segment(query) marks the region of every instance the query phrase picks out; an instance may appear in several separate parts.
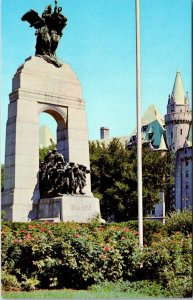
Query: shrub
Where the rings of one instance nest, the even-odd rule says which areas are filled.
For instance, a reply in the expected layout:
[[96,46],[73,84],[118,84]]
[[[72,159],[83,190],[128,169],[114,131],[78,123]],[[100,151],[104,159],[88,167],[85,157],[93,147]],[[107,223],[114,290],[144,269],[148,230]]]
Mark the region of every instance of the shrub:
[[33,223],[13,223],[2,227],[2,269],[9,274],[16,276],[17,280],[22,283],[23,288],[30,289],[38,285],[42,288],[56,287],[61,288],[65,287],[70,288],[86,288],[90,285],[105,279],[115,281],[123,277],[130,278],[135,277],[136,271],[140,264],[141,250],[138,245],[138,232],[131,230],[127,227],[113,226],[102,226],[95,223],[87,224],[65,223],[52,224],[31,222]]
[[[87,224],[65,223],[43,223],[39,222],[23,223],[11,223],[5,222],[2,226],[2,271],[4,280],[2,280],[5,289],[10,289],[14,286],[21,289],[28,290],[37,288],[79,288],[83,289],[96,284],[100,285],[102,281],[116,282],[121,280],[126,282],[125,287],[138,289],[144,287],[145,281],[147,286],[155,295],[163,287],[162,294],[166,295],[168,290],[169,295],[179,297],[188,296],[191,291],[191,259],[192,255],[191,250],[191,235],[185,235],[180,232],[167,236],[161,225],[157,225],[148,220],[143,229],[147,228],[146,238],[149,232],[148,246],[144,246],[143,251],[139,245],[138,232],[136,227],[136,223],[104,224],[102,225],[95,222]],[[13,278],[13,285],[11,285],[11,278]]]
[[[160,234],[154,235],[154,240],[149,248],[145,246],[143,256],[143,267],[140,271],[142,279],[154,280],[160,283],[169,291],[171,296],[178,297],[184,297],[191,293],[192,279],[191,280],[192,272],[192,240],[191,236],[184,236],[182,233],[178,232],[168,237],[162,237]],[[181,284],[184,280],[185,285]]]
[[[159,233],[163,236],[167,235],[166,229],[164,225],[160,222],[158,221],[144,220],[143,225],[144,244],[149,245],[150,245],[153,239],[153,237],[155,233]],[[129,222],[125,222],[119,223],[120,228],[121,227],[127,227],[133,230],[137,231],[138,229],[138,221],[127,221]],[[112,226],[112,224],[116,225],[117,223],[112,223],[106,226]]]
[[6,219],[6,212],[3,210],[1,210],[1,222],[4,222]]
[[166,229],[169,235],[177,231],[179,231],[187,235],[188,234],[192,232],[192,212],[190,209],[186,209],[181,212],[182,211],[173,212],[166,220]]
[[3,272],[2,270],[1,276],[1,280],[3,287],[5,291],[13,291],[20,290],[21,288],[21,286],[17,279],[18,278],[14,275],[12,275],[8,273],[4,270]]
[[22,279],[23,279],[21,282],[21,290],[29,291],[34,290],[35,290],[38,285],[39,285],[40,281],[35,277],[27,278],[27,276],[26,275],[22,275]]

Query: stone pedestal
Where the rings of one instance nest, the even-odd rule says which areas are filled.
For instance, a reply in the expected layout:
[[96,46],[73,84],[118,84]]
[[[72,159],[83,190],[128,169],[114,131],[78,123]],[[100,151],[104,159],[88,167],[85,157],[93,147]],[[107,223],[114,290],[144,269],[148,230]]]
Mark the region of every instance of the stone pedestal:
[[52,219],[60,220],[66,222],[73,222],[86,223],[92,220],[92,219],[100,216],[100,211],[99,200],[96,198],[87,196],[77,195],[64,195],[60,197],[40,199],[38,207],[38,219]]
[[[6,131],[5,184],[5,189],[2,195],[2,210],[6,210],[8,220],[13,221],[24,221],[35,218],[36,211],[32,209],[34,205],[38,204],[40,199],[39,190],[37,179],[39,168],[39,130],[38,117],[41,112],[45,112],[53,116],[57,123],[57,145],[58,151],[64,155],[65,160],[85,165],[90,170],[89,155],[88,134],[86,120],[85,104],[82,98],[82,90],[81,85],[75,73],[68,64],[64,64],[60,69],[48,63],[42,58],[33,56],[26,59],[25,63],[19,67],[13,78],[12,89],[8,111],[8,117]],[[87,177],[87,185],[84,191],[87,196],[92,196],[90,180],[90,174]]]

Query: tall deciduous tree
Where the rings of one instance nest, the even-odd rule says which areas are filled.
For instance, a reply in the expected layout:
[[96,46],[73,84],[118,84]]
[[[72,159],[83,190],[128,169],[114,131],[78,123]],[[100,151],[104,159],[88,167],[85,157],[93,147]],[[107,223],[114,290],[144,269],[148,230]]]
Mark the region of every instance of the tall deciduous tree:
[[[92,183],[92,190],[96,197],[100,198],[101,207],[101,211],[104,218],[119,221],[125,221],[129,219],[136,218],[138,210],[137,207],[138,200],[137,193],[137,162],[136,149],[125,149],[119,139],[114,139],[107,145],[96,142],[90,142],[91,175]],[[160,199],[159,192],[164,191],[166,192],[168,188],[173,182],[173,158],[171,153],[167,152],[163,154],[157,151],[152,151],[148,148],[143,148],[143,203],[144,215],[146,215]]]

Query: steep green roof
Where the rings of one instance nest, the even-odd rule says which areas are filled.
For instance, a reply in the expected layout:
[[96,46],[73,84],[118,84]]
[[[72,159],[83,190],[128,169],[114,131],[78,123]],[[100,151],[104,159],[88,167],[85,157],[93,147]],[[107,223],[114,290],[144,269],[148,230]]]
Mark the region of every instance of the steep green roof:
[[[147,125],[155,121],[159,121],[158,122],[163,129],[164,127],[164,118],[160,112],[155,105],[150,105],[147,109],[143,115],[141,120],[141,124],[142,126]],[[131,136],[132,135],[136,134],[137,130],[136,127],[132,132]],[[150,129],[149,127],[148,131]]]
[[[164,119],[162,115],[155,105],[150,105],[145,112],[142,117],[141,121],[142,129],[142,134],[141,132],[143,142],[149,141],[149,136],[148,138],[149,133],[153,133],[152,142],[153,140],[153,146],[157,148],[161,147],[160,146],[161,138],[165,130],[164,127]],[[136,134],[136,129],[132,132],[131,136]],[[145,127],[143,131],[143,126],[147,127],[146,128]]]
[[158,150],[168,150],[166,146],[165,139],[164,141],[164,136],[162,133],[160,144]]
[[150,105],[146,111],[143,115],[142,120],[142,127],[145,123],[148,124],[156,120],[159,121],[160,125],[163,126],[164,124],[164,119],[162,115],[155,105]]

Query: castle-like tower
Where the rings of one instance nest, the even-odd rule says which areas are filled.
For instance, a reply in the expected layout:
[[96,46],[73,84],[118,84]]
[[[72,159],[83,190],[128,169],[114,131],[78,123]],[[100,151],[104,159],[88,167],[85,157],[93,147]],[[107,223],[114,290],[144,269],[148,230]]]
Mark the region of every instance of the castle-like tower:
[[177,71],[175,80],[171,96],[169,95],[168,103],[167,108],[167,113],[165,116],[166,133],[167,143],[168,149],[175,152],[175,175],[174,173],[175,181],[175,203],[176,209],[182,210],[187,207],[192,206],[192,148],[190,140],[191,133],[191,129],[192,115],[190,109],[189,101],[187,92],[185,97],[182,83],[180,71]]
[[168,99],[167,112],[165,116],[166,133],[167,143],[168,149],[176,152],[180,148],[182,148],[186,139],[188,134],[191,121],[191,115],[189,102],[188,93],[184,97],[184,91],[180,72],[178,69],[176,76],[172,92]]

